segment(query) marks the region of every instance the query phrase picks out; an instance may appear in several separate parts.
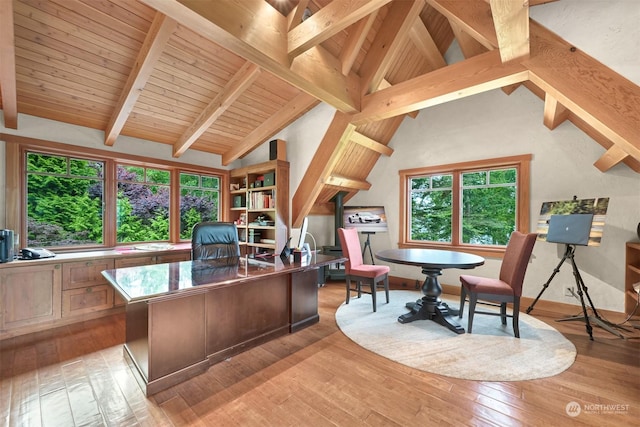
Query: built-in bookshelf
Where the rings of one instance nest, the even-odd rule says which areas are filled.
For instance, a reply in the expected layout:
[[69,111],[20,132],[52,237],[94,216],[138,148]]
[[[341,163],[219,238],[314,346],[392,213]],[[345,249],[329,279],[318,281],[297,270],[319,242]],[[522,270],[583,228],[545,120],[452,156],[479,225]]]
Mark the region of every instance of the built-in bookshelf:
[[235,169],[230,172],[230,219],[237,225],[242,255],[260,255],[278,253],[282,250],[288,237],[289,213],[289,163],[282,160],[272,160],[266,162],[246,167]]

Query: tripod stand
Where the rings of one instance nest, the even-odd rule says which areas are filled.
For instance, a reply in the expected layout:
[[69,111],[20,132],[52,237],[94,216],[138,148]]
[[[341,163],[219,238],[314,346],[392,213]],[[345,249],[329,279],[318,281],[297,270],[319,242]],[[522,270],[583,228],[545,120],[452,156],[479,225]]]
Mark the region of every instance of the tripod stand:
[[[557,321],[566,321],[579,320],[585,322],[587,332],[591,340],[593,340],[592,329],[591,323],[596,324],[611,333],[621,338],[625,338],[622,334],[613,328],[614,325],[600,317],[588,293],[588,289],[584,283],[581,276],[574,259],[575,251],[575,245],[570,244],[566,244],[565,252],[563,257],[556,267],[551,275],[531,305],[527,308],[526,313],[530,313],[537,302],[543,293],[547,288],[555,276],[560,270],[565,261],[570,260],[573,270],[573,274],[575,279],[577,292],[582,308],[583,316],[572,316]],[[585,295],[594,315],[587,314],[587,308],[585,302],[584,297]]]
[[375,232],[369,231],[363,231],[362,234],[366,234],[367,238],[364,244],[363,250],[362,253],[363,260],[364,260],[364,256],[367,249],[368,247],[369,251],[369,254],[371,258],[372,264],[376,264],[375,263],[371,247],[370,236],[371,234],[375,234]]

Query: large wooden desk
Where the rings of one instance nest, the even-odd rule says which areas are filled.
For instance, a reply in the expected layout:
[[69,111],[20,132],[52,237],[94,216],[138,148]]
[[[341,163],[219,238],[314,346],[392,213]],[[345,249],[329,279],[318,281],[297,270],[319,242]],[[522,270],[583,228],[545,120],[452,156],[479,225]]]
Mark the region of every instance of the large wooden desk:
[[278,257],[260,261],[243,257],[209,261],[189,261],[124,268],[102,271],[103,275],[126,301],[126,338],[124,354],[146,395],[151,395],[206,371],[210,365],[279,336],[293,332],[318,322],[318,269],[330,263],[343,262],[343,258],[314,254],[297,263],[283,261]]
[[376,254],[376,258],[384,261],[401,264],[417,266],[422,267],[422,273],[427,276],[422,287],[423,298],[415,302],[408,303],[407,306],[411,311],[398,317],[399,323],[408,323],[417,320],[432,320],[459,334],[464,334],[464,330],[452,316],[458,314],[449,309],[448,305],[439,299],[443,289],[437,280],[443,269],[451,268],[464,269],[471,269],[484,264],[484,258],[476,255],[461,252],[444,250],[422,249],[415,249],[394,249],[384,250]]

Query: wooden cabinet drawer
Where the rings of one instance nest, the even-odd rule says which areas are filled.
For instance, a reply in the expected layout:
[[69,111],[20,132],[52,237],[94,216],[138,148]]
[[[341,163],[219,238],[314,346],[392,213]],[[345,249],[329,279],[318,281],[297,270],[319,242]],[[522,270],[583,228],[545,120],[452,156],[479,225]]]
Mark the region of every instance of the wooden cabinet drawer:
[[98,260],[72,262],[63,264],[63,290],[79,289],[106,284],[108,283],[101,273],[101,271],[115,268],[113,259],[100,259]]
[[98,286],[93,286],[85,288],[66,290],[62,292],[62,316],[64,317],[82,314],[96,311],[109,309],[113,307],[114,295],[114,289],[109,285],[102,285]]

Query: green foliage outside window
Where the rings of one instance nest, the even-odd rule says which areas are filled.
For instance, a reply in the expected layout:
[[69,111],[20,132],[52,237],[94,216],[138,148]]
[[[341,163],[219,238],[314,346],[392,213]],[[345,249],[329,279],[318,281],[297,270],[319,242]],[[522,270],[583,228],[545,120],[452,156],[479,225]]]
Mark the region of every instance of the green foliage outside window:
[[32,246],[64,246],[84,244],[100,244],[103,240],[103,163],[97,161],[34,153],[28,153],[27,158],[27,245]]
[[190,239],[193,227],[196,223],[206,221],[218,221],[219,191],[220,182],[219,178],[210,176],[186,173],[181,173],[180,176],[180,239]]
[[461,225],[461,243],[477,245],[506,245],[512,232],[516,228],[517,186],[517,172],[515,168],[465,172],[458,172],[461,182],[459,207],[454,207],[454,174],[442,174],[414,177],[410,178],[411,199],[410,240],[430,242],[451,243],[453,239],[453,227],[454,209],[459,209]]
[[[32,246],[56,247],[84,245],[92,246],[104,244],[105,166],[106,162],[65,156],[31,152],[26,155],[26,175],[27,245]],[[172,170],[120,164],[116,165],[117,177],[116,210],[116,239],[117,243],[160,241],[169,241],[171,178]],[[217,221],[219,214],[220,177],[180,172],[180,239],[190,239],[192,226],[201,221]]]

